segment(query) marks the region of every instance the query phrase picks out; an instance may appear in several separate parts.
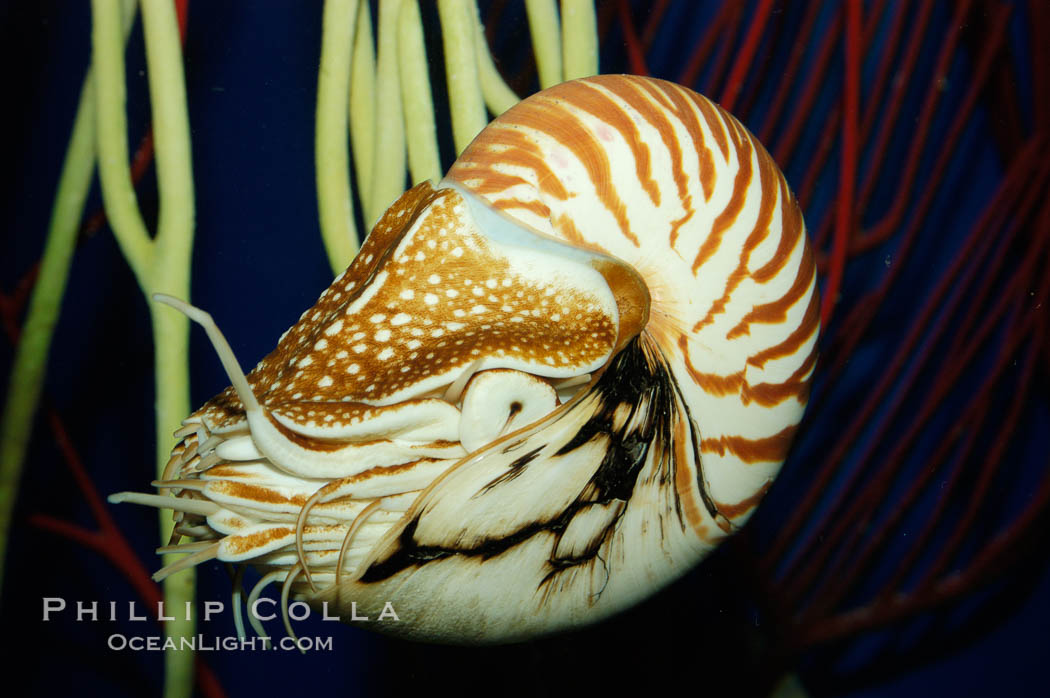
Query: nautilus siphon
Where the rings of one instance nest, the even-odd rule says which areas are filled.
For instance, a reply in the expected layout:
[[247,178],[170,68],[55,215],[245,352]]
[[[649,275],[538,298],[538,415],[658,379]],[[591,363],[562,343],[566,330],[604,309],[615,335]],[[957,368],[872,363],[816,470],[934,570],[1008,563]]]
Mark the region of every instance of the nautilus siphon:
[[284,596],[327,605],[330,614],[376,617],[390,603],[400,621],[369,626],[421,640],[461,643],[513,641],[588,624],[635,604],[683,574],[748,518],[784,460],[807,400],[818,329],[815,268],[797,203],[771,157],[736,120],[707,99],[673,83],[639,77],[604,75],[560,84],[523,100],[485,128],[436,186],[424,181],[404,194],[377,222],[354,261],[246,377],[207,314],[168,298],[206,327],[234,384],[183,421],[159,495],[124,493],[113,497],[174,509],[176,540],[162,550],[188,553],[159,576],[211,559],[257,566],[267,582],[284,583]]

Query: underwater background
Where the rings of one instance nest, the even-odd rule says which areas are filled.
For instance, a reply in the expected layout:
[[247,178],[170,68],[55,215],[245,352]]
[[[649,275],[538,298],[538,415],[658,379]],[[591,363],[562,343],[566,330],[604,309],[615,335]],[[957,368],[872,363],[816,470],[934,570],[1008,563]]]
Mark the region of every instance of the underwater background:
[[[1050,622],[1047,520],[1050,509],[1047,300],[1050,287],[1049,11],[1042,1],[861,2],[859,34],[850,32],[848,2],[637,2],[598,1],[601,72],[643,73],[683,83],[724,104],[767,145],[800,200],[820,264],[822,291],[833,295],[809,408],[788,461],[746,529],[681,580],[634,610],[578,633],[506,647],[456,648],[407,643],[313,617],[295,625],[298,636],[333,637],[331,652],[201,652],[200,695],[269,695],[309,689],[327,695],[398,695],[446,685],[460,692],[535,695],[646,689],[763,696],[778,686],[816,696],[1024,695],[1044,692]],[[153,354],[146,302],[103,219],[97,188],[89,197],[14,515],[0,611],[4,653],[36,694],[155,695],[164,684],[161,653],[109,650],[111,634],[156,634],[154,623],[128,621],[127,602],[145,603],[119,567],[53,524],[57,521],[94,531],[97,523],[85,492],[144,491],[154,474]],[[314,123],[322,2],[191,2],[184,49],[197,207],[191,299],[213,315],[243,365],[255,365],[332,278],[319,232],[314,172]],[[5,330],[0,357],[6,375],[13,356],[13,338],[43,245],[52,199],[90,51],[90,2],[44,0],[2,4],[0,50],[9,69],[0,270]],[[522,1],[479,2],[497,66],[521,97],[538,88]],[[838,236],[845,96],[852,78],[859,93],[857,175],[848,237]],[[127,51],[129,143],[133,152],[148,129],[150,117],[141,27],[135,26]],[[104,505],[145,569],[156,570],[156,514],[144,507]],[[235,635],[225,566],[211,561],[198,570],[198,600],[224,601],[227,611],[198,629],[206,638]],[[228,384],[202,332],[191,334],[192,404],[196,407]],[[435,6],[421,1],[440,133],[447,133],[442,49]],[[77,622],[71,609],[43,623],[43,597],[119,604],[117,621]],[[157,219],[157,186],[149,167],[137,190],[148,225]],[[859,38],[860,82],[846,73],[846,48]],[[454,155],[447,135],[440,148],[446,168]],[[78,481],[70,461],[81,463],[90,482]]]

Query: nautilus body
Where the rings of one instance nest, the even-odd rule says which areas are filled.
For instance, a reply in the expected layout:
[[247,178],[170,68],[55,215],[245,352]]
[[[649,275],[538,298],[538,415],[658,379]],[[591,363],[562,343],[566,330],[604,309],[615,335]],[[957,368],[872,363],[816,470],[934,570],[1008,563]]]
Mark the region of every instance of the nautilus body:
[[599,76],[562,84],[531,96],[496,119],[470,145],[439,184],[421,183],[403,195],[377,223],[354,260],[246,378],[208,316],[185,305],[184,309],[208,328],[234,384],[186,419],[160,489],[173,497],[128,494],[117,496],[176,510],[176,534],[195,540],[163,549],[189,553],[160,576],[209,559],[255,565],[289,597],[327,604],[329,614],[375,618],[389,605],[400,621],[369,626],[417,639],[463,643],[512,641],[595,622],[650,595],[684,573],[747,519],[782,464],[807,400],[818,329],[815,269],[797,204],[770,156],[736,120],[702,96],[668,82],[629,76]]

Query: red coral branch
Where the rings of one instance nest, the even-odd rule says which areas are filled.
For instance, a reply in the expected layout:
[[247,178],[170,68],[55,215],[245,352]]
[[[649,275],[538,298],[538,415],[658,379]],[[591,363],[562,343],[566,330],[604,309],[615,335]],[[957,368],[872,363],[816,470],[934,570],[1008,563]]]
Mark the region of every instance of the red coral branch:
[[721,104],[728,111],[733,111],[737,99],[752,65],[752,61],[757,50],[773,7],[773,0],[761,0],[751,21],[749,30],[739,51],[722,94]]
[[842,158],[840,169],[838,199],[836,203],[836,230],[829,271],[821,307],[821,321],[823,326],[827,327],[836,302],[845,264],[847,242],[856,220],[854,194],[856,173],[858,161],[858,123],[860,80],[861,20],[860,0],[850,0],[845,7],[846,31],[844,35],[845,60],[844,83],[845,105],[843,119]]
[[693,86],[696,82],[716,43],[723,35],[723,29],[738,8],[735,3],[724,3],[705,33],[703,37],[696,45],[689,59],[676,80],[680,85]]
[[639,38],[635,22],[631,14],[629,5],[627,0],[619,0],[618,9],[619,18],[626,45],[629,62],[630,70],[634,75],[648,76],[649,72],[644,55],[645,51],[642,42]]

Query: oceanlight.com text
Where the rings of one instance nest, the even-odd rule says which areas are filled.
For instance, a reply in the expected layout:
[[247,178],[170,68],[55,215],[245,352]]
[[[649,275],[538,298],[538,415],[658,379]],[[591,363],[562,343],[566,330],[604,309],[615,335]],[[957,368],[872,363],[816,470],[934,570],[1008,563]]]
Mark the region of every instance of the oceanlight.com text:
[[274,639],[264,636],[242,638],[235,636],[209,637],[199,634],[194,636],[178,638],[155,636],[127,635],[116,633],[109,636],[107,645],[111,651],[159,651],[190,650],[198,652],[219,651],[264,651],[268,650],[289,651],[331,651],[333,647],[333,637],[305,637],[295,638],[286,636]]

